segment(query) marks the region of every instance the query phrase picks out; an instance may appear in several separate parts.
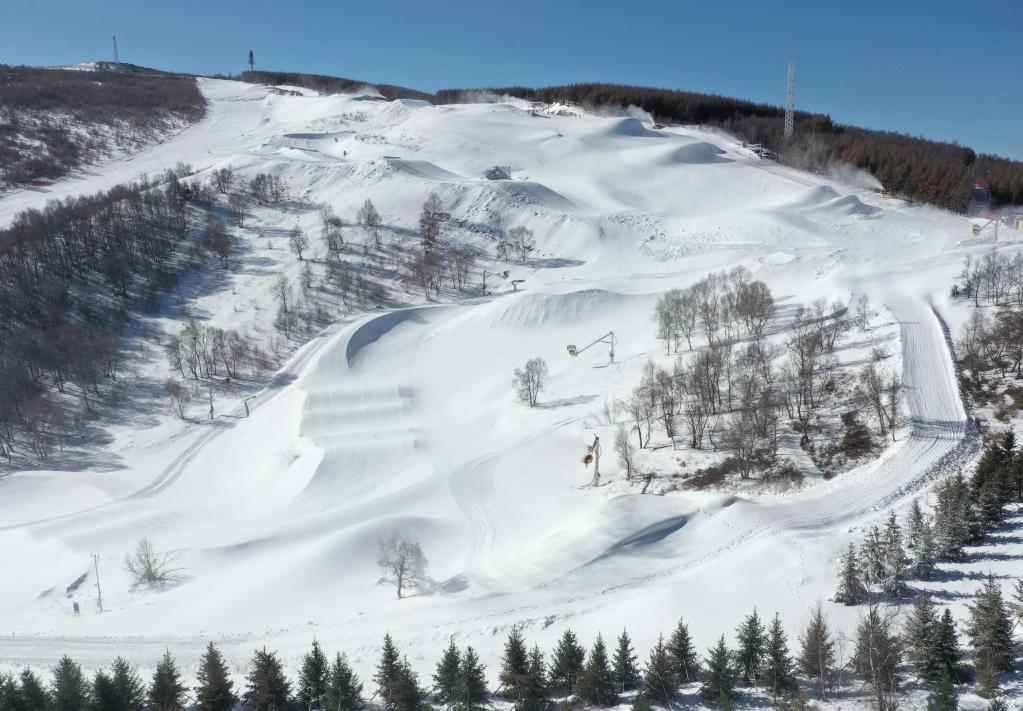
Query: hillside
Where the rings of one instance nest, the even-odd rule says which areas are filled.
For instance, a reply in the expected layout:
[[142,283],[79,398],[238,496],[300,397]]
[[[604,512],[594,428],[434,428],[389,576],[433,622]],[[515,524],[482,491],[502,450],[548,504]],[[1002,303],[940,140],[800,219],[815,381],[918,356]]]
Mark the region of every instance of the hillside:
[[35,183],[49,183],[77,169],[100,160],[123,155],[164,139],[198,119],[203,109],[203,100],[193,78],[166,74],[132,66],[99,63],[78,71],[0,65],[0,189]]
[[[215,638],[235,664],[263,645],[278,651],[292,671],[312,639],[347,652],[363,680],[370,678],[383,634],[389,630],[425,680],[449,638],[477,648],[494,682],[505,637],[514,626],[547,651],[570,626],[587,645],[628,625],[641,657],[684,615],[701,652],[756,606],[766,618],[777,610],[794,640],[812,605],[821,600],[835,629],[851,633],[865,609],[831,603],[839,554],[894,509],[901,516],[917,496],[930,510],[934,484],[975,460],[980,443],[960,396],[949,338],[968,317],[968,306],[947,296],[964,256],[1019,253],[1019,241],[972,238],[970,219],[764,160],[723,132],[522,100],[438,105],[365,91],[324,95],[300,82],[281,92],[263,84],[200,78],[206,109],[200,122],[157,146],[38,191],[0,195],[0,225],[27,238],[0,246],[0,257],[45,277],[36,243],[58,251],[71,243],[39,217],[48,200],[94,194],[148,174],[165,176],[133,197],[158,211],[157,193],[188,215],[173,252],[178,280],[143,310],[134,287],[118,293],[115,260],[60,258],[83,322],[102,307],[124,315],[125,364],[113,379],[96,378],[107,411],[41,461],[28,459],[24,439],[0,480],[0,665],[45,669],[66,650],[93,670],[122,653],[147,670],[170,647],[191,677],[205,641]],[[721,436],[694,447],[687,436],[669,434],[662,416],[632,410],[651,374],[688,372],[702,361],[719,406],[709,417]],[[717,294],[704,302],[710,312],[756,283],[770,291],[773,306],[760,329],[703,318],[687,339],[659,335],[656,306],[669,290]],[[962,620],[979,575],[1018,576],[1019,537],[1006,534],[913,587],[930,592]],[[859,456],[830,446],[844,439],[864,371],[871,365],[903,386],[887,431],[864,413],[872,445]],[[398,531],[420,541],[434,584],[402,600],[378,581],[377,544]],[[761,347],[755,413],[771,420],[752,448],[723,434],[742,423],[738,378],[723,373],[757,354]],[[144,537],[174,561],[179,579],[161,591],[135,588],[123,560]],[[792,361],[811,330],[832,342],[806,397],[790,394],[799,378]],[[31,374],[46,399],[92,398],[92,384],[81,387],[48,364]],[[539,356],[550,370],[533,408],[511,386],[514,370]],[[211,329],[240,335],[262,366],[233,374]],[[498,248],[517,226],[531,231],[537,244],[526,259]],[[614,447],[621,427],[632,442],[640,435],[632,477]],[[597,435],[603,445],[600,480],[580,461]],[[132,219],[132,199],[114,197],[110,223]],[[132,264],[140,281],[156,271],[147,252]],[[614,360],[604,345],[568,355],[613,330]],[[705,475],[731,459],[747,461],[750,471],[725,468],[718,479]],[[97,554],[105,611],[98,612],[92,554]],[[381,217],[376,230],[360,216],[369,200]],[[917,685],[906,705],[923,708],[927,692]],[[867,703],[850,684],[838,702]],[[192,396],[172,403],[168,379]],[[796,411],[807,398],[817,402],[810,416]],[[179,184],[164,172],[180,162]]]

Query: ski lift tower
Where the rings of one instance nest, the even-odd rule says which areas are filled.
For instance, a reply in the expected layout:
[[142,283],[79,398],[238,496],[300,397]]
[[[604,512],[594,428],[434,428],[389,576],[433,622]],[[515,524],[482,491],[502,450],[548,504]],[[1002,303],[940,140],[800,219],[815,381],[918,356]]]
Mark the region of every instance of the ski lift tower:
[[603,343],[610,346],[610,363],[614,364],[615,348],[617,341],[614,331],[611,331],[587,345],[581,348],[577,348],[574,344],[566,346],[569,354],[574,357],[599,343]]
[[788,68],[787,95],[784,117],[784,136],[786,140],[792,137],[794,130],[794,102],[796,79],[796,65],[793,63],[789,63]]

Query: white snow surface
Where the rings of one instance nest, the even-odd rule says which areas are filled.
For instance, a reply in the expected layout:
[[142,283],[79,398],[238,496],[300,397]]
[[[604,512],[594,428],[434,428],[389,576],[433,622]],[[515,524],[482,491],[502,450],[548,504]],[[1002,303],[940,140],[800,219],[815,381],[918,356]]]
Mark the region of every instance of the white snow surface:
[[[364,95],[284,96],[258,85],[201,79],[210,107],[205,119],[164,144],[45,189],[16,191],[0,200],[0,223],[51,198],[87,193],[186,161],[203,170],[230,164],[240,171],[275,170],[308,203],[330,202],[347,221],[368,196],[392,226],[413,227],[426,194],[435,191],[454,220],[493,226],[527,225],[537,234],[539,252],[528,265],[503,265],[525,281],[518,292],[502,283],[493,295],[370,313],[332,326],[306,344],[252,402],[248,420],[236,409],[208,424],[163,424],[155,437],[140,432],[120,445],[120,465],[111,471],[18,471],[0,480],[0,663],[47,667],[64,651],[94,667],[122,652],[147,668],[170,646],[188,669],[207,639],[216,639],[236,665],[265,643],[294,666],[314,636],[328,649],[345,649],[365,678],[387,629],[422,672],[429,672],[447,638],[478,648],[494,676],[505,635],[514,624],[545,649],[570,625],[585,644],[628,627],[641,654],[683,615],[702,649],[756,605],[765,615],[778,611],[793,635],[814,602],[831,596],[837,555],[859,532],[974,457],[977,444],[959,396],[944,324],[964,317],[945,297],[963,256],[993,245],[969,239],[970,221],[931,208],[908,205],[753,158],[728,136],[693,128],[653,129],[636,118],[536,115],[518,102],[443,106]],[[579,457],[595,432],[605,441],[604,479],[620,480],[610,445],[615,430],[597,417],[603,399],[634,387],[647,358],[664,359],[650,316],[657,293],[741,263],[770,285],[784,312],[818,297],[847,298],[865,292],[898,323],[910,423],[880,458],[834,478],[787,491],[687,492],[646,496],[619,483],[591,490]],[[377,586],[376,541],[398,529],[419,538],[438,586],[430,593],[397,601],[391,588]],[[187,576],[181,585],[160,593],[131,593],[121,560],[143,535],[173,554]],[[552,374],[536,409],[521,405],[509,386],[512,370],[534,355],[545,358]],[[75,594],[84,614],[74,618],[63,588],[89,568],[98,551],[106,612],[95,614],[92,572]],[[565,344],[587,342],[612,328],[619,337],[618,363],[606,367],[606,351],[568,358]],[[953,577],[931,586],[954,595],[974,590],[975,580]],[[850,629],[860,611],[826,603],[833,621]],[[230,320],[230,293],[206,309],[217,319]],[[510,166],[508,181],[483,177],[492,166]],[[270,301],[272,273],[255,286]],[[984,569],[1013,565],[995,558]]]

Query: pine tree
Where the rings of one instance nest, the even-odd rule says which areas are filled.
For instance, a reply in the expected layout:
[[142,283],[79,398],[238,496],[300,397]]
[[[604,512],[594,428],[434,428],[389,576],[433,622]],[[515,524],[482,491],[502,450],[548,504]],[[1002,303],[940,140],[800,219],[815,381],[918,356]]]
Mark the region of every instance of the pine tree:
[[[44,711],[51,706],[47,692],[38,678],[32,671],[26,668],[19,676],[16,694],[17,704],[11,707],[13,711]],[[2,708],[2,702],[0,702],[0,708]]]
[[917,549],[921,533],[927,525],[920,505],[918,499],[914,498],[911,502],[906,521],[906,549],[913,551]]
[[1006,605],[1013,621],[1013,626],[1023,625],[1023,577],[1017,579],[1011,593],[1011,597]]
[[89,685],[79,665],[65,654],[54,669],[50,695],[52,706],[52,711],[82,711],[90,705],[90,694]]
[[385,706],[388,711],[418,711],[425,695],[419,684],[419,677],[412,669],[406,658],[402,658],[397,664],[395,677],[385,697]]
[[186,697],[186,688],[181,682],[175,661],[168,649],[157,665],[147,695],[149,711],[179,711],[183,708]]
[[550,689],[543,654],[538,646],[534,646],[528,656],[528,671],[522,689],[522,695],[515,707],[517,711],[545,711],[551,700]]
[[987,711],[1008,711],[1008,706],[1002,697],[994,697],[989,703],[987,707]]
[[947,607],[937,622],[936,629],[933,639],[933,647],[931,655],[934,663],[939,669],[941,678],[947,677],[952,683],[961,682],[965,677],[961,662],[963,655],[959,642],[954,620],[950,611]]
[[486,681],[485,668],[474,649],[469,645],[462,658],[458,678],[456,693],[457,707],[463,711],[476,711],[487,706],[489,694]]
[[286,677],[280,661],[274,652],[268,652],[265,648],[254,652],[250,670],[246,677],[246,688],[243,698],[251,711],[278,711],[291,708],[291,683]]
[[310,651],[304,656],[300,672],[297,691],[297,697],[303,710],[312,709],[325,709],[327,680],[329,669],[329,663],[318,642],[314,638]]
[[855,651],[852,659],[854,669],[873,689],[877,708],[881,711],[892,708],[891,696],[898,688],[897,670],[901,661],[901,650],[898,637],[892,633],[889,620],[881,615],[877,606],[872,606],[858,627]]
[[819,694],[822,699],[826,697],[827,680],[834,666],[834,647],[821,604],[818,603],[806,628],[800,639],[800,645],[799,666],[803,673],[812,681],[817,681]]
[[772,621],[768,634],[762,676],[768,691],[776,698],[779,694],[788,693],[795,685],[795,679],[793,673],[793,662],[788,647],[787,636],[781,624],[780,616],[776,613]]
[[937,550],[932,528],[929,522],[925,521],[921,528],[914,546],[910,571],[915,576],[926,579],[934,572],[937,558]]
[[16,711],[18,691],[18,686],[11,675],[6,673],[0,673],[0,711]]
[[198,711],[232,711],[236,700],[232,683],[227,666],[220,652],[211,641],[200,660],[197,676],[198,685],[195,690],[196,700],[196,707]]
[[687,626],[681,619],[670,637],[667,647],[673,666],[673,672],[679,684],[686,684],[698,681],[700,672],[699,659]]
[[328,674],[325,711],[346,711],[362,708],[363,704],[362,696],[363,688],[362,684],[349,663],[346,656],[338,652]]
[[755,607],[753,612],[746,617],[736,630],[736,639],[738,647],[736,651],[736,664],[738,673],[745,685],[758,685],[760,673],[766,646],[766,631]]
[[89,708],[93,711],[119,711],[120,698],[117,690],[110,675],[100,669],[95,673],[92,684],[91,703]]
[[509,634],[504,647],[498,679],[506,698],[517,700],[522,698],[523,687],[525,679],[529,672],[529,665],[527,649],[521,632],[518,627],[514,627]]
[[958,707],[958,700],[952,680],[947,674],[943,674],[936,686],[934,693],[928,698],[928,711],[957,711]]
[[143,711],[146,699],[145,686],[137,672],[124,658],[119,656],[114,661],[111,668],[111,678],[117,697],[119,711]]
[[436,670],[433,676],[434,686],[438,700],[445,704],[449,704],[455,701],[458,688],[462,660],[461,655],[452,638],[451,638],[437,665]]
[[674,696],[679,682],[676,672],[676,666],[667,647],[664,643],[663,637],[659,637],[657,644],[651,649],[644,673],[644,689],[646,695],[650,700],[668,704]]
[[938,617],[928,596],[919,594],[915,599],[912,613],[906,621],[903,633],[907,661],[920,678],[935,683],[939,681],[945,671],[935,656],[935,642],[938,632]]
[[613,705],[617,699],[615,680],[609,661],[605,644],[599,633],[591,649],[576,688],[577,696],[584,702],[598,706],[605,707]]
[[866,601],[869,597],[867,589],[861,579],[858,561],[854,545],[850,542],[847,551],[843,554],[839,579],[839,584],[834,597],[835,602],[847,605],[856,605]]
[[1004,604],[1000,586],[990,574],[981,589],[976,593],[974,601],[970,606],[970,619],[967,630],[974,653],[975,664],[982,693],[990,698],[998,690],[997,679],[999,674],[1011,670],[1013,645],[1011,633],[1011,623]]
[[725,707],[730,706],[734,692],[734,681],[729,660],[729,654],[723,634],[716,645],[710,649],[708,655],[705,659],[700,694],[703,699],[710,703]]
[[570,693],[574,690],[583,667],[585,656],[585,650],[578,642],[572,630],[566,630],[560,639],[553,653],[550,671],[550,681],[553,689],[566,693]]
[[901,528],[898,524],[894,511],[890,511],[889,518],[882,537],[882,555],[883,577],[879,582],[882,592],[888,596],[897,597],[905,593],[906,587],[906,558],[903,546]]
[[386,632],[379,662],[373,678],[377,688],[377,695],[383,700],[385,704],[389,704],[393,689],[397,686],[401,672],[401,663],[398,651],[390,635]]
[[649,699],[646,693],[641,692],[635,697],[631,706],[631,711],[654,711],[652,706],[650,704]]
[[884,558],[882,542],[880,531],[877,526],[872,526],[868,531],[861,545],[859,565],[863,582],[868,585],[874,585],[881,584],[884,579]]
[[971,537],[970,525],[971,521],[968,487],[961,472],[939,483],[935,489],[936,499],[934,522],[934,534],[938,557],[947,560],[959,560],[962,556],[964,547]]
[[623,633],[619,636],[612,666],[617,692],[631,691],[638,688],[641,682],[641,675],[637,662],[637,658],[627,631],[623,629]]

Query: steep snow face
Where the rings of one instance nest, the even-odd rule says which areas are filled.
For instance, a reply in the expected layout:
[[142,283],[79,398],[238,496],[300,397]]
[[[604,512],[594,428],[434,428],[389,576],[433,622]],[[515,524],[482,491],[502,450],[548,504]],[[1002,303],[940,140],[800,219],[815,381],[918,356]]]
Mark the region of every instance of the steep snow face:
[[[727,137],[693,128],[652,129],[636,119],[538,113],[517,102],[440,107],[367,95],[293,96],[246,84],[203,79],[210,112],[201,123],[160,147],[40,192],[19,192],[0,199],[0,221],[51,198],[91,191],[184,161],[206,170],[230,164],[243,175],[267,169],[284,177],[292,194],[310,206],[327,201],[347,220],[370,197],[392,231],[413,229],[425,196],[435,191],[451,218],[445,226],[485,255],[482,266],[524,280],[515,291],[507,280],[491,276],[492,295],[373,313],[333,326],[307,344],[253,401],[248,419],[239,406],[212,422],[119,443],[123,468],[110,472],[22,472],[0,479],[0,632],[32,636],[4,639],[0,661],[46,664],[66,650],[90,665],[105,664],[132,636],[131,655],[145,667],[171,646],[186,665],[206,637],[217,637],[237,661],[265,642],[293,662],[312,638],[349,652],[364,674],[388,628],[424,672],[449,635],[481,650],[492,671],[506,631],[516,624],[545,648],[569,625],[586,641],[627,625],[642,650],[684,613],[703,647],[752,607],[779,612],[793,631],[808,605],[832,592],[834,559],[855,533],[970,458],[975,450],[938,314],[962,256],[991,246],[967,241],[969,221],[927,208],[909,206],[758,160]],[[649,358],[665,361],[650,318],[657,293],[741,263],[767,282],[786,313],[811,300],[867,294],[900,330],[910,423],[880,459],[827,482],[785,493],[642,495],[623,484],[610,446],[616,429],[599,415],[604,401],[631,390]],[[399,529],[420,540],[438,584],[432,593],[397,601],[391,589],[376,585],[376,542]],[[184,570],[182,584],[163,593],[131,593],[121,558],[147,535]],[[519,224],[535,230],[539,250],[528,264],[498,264],[493,257],[493,232]],[[518,403],[509,385],[513,368],[538,355],[550,364],[550,379],[536,409]],[[93,615],[93,577],[74,593],[87,613],[75,618],[61,590],[85,571],[98,551],[106,612]],[[596,434],[606,443],[602,471],[611,485],[593,490],[579,456]],[[615,364],[597,347],[572,360],[565,345],[584,344],[613,329],[620,340]],[[246,280],[246,298],[269,301],[275,273]],[[215,322],[234,319],[230,293],[202,305]],[[315,233],[315,210],[294,217]],[[837,608],[829,612],[843,624],[856,612]]]

